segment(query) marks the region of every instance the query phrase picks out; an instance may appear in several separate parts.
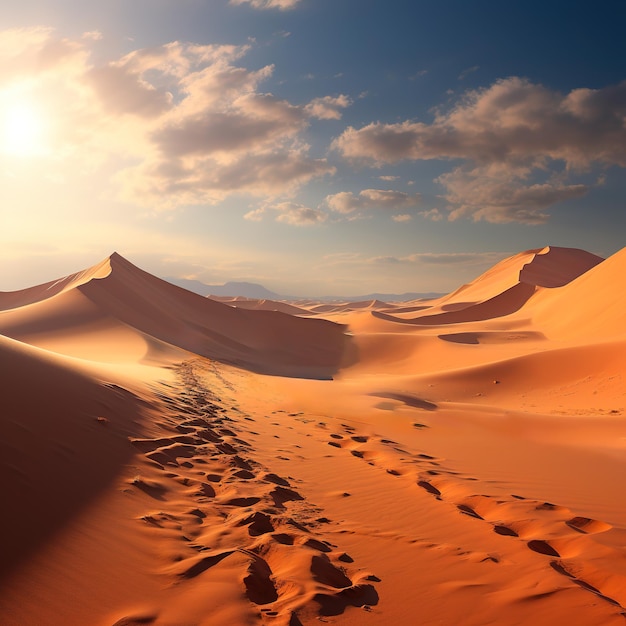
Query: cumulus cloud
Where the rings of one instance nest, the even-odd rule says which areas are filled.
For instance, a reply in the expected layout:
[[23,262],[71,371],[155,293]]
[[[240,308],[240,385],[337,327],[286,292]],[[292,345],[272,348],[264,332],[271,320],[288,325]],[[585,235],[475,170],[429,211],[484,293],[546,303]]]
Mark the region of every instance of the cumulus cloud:
[[395,221],[401,223],[410,221],[412,219],[412,215],[408,214],[399,214],[397,215],[393,215],[392,218]]
[[416,194],[410,195],[403,192],[390,190],[368,189],[360,191],[357,196],[351,192],[340,192],[326,197],[325,202],[330,209],[339,213],[347,214],[357,210],[374,208],[378,208],[396,210],[403,208],[413,207],[419,203],[421,198],[420,194]]
[[540,165],[548,159],[562,161],[573,167],[584,167],[596,162],[626,166],[626,82],[599,90],[575,89],[565,96],[518,77],[497,81],[490,88],[468,92],[457,106],[447,113],[438,114],[432,124],[407,121],[395,124],[372,123],[358,130],[350,127],[334,142],[333,146],[348,158],[365,159],[378,164],[395,162],[404,159],[468,159],[480,164],[508,161]]
[[239,62],[251,50],[251,46],[201,45],[176,42],[139,49],[107,62],[94,62],[91,48],[98,35],[94,34],[73,40],[57,37],[51,28],[0,30],[0,93],[3,97],[25,84],[29,93],[20,93],[21,100],[40,103],[51,124],[49,153],[59,159],[73,155],[80,159],[81,168],[107,166],[124,200],[154,208],[169,208],[183,205],[215,203],[234,193],[284,198],[314,178],[335,173],[325,158],[313,158],[304,135],[312,118],[338,119],[341,109],[351,104],[347,96],[322,96],[303,104],[295,104],[263,91],[260,85],[272,75],[274,68],[270,65],[250,71]]
[[327,214],[320,210],[311,208],[301,204],[287,201],[271,205],[267,205],[247,213],[244,218],[253,221],[261,221],[267,214],[273,214],[275,221],[297,226],[310,226],[324,222],[327,218]]
[[[378,166],[403,160],[459,159],[467,161],[467,166],[439,179],[447,188],[450,202],[460,202],[461,179],[466,191],[473,195],[473,200],[465,201],[453,215],[471,215],[477,219],[536,223],[546,220],[544,209],[558,201],[580,195],[586,190],[580,185],[537,184],[532,177],[554,165],[564,165],[569,173],[586,170],[595,165],[617,165],[626,168],[626,82],[600,89],[575,89],[565,95],[523,79],[514,77],[498,81],[488,88],[468,91],[450,111],[437,113],[432,124],[410,121],[391,124],[371,123],[359,129],[348,127],[331,145],[348,159]],[[510,205],[501,201],[507,191],[513,195]],[[481,179],[485,172],[489,173],[487,182]]]
[[530,184],[525,181],[525,175],[517,176],[513,173],[504,174],[500,172],[491,175],[484,167],[468,171],[459,168],[443,175],[438,179],[447,189],[446,197],[456,208],[449,214],[449,219],[453,220],[466,216],[470,217],[475,221],[483,219],[494,223],[521,222],[529,224],[538,224],[545,223],[549,216],[542,211],[559,202],[579,197],[587,193],[588,187],[582,184],[568,185],[558,182],[550,182]]
[[282,10],[293,8],[301,1],[299,0],[230,0],[230,4],[237,5],[248,4],[254,8],[261,9],[274,9],[274,8]]
[[89,72],[88,76],[98,95],[103,106],[110,112],[114,114],[122,114],[127,113],[140,116],[155,117],[170,109],[172,105],[172,94],[164,90],[157,89],[146,81],[142,79],[140,74],[131,71],[127,68],[111,64],[106,66],[95,68]]
[[320,119],[341,119],[341,113],[340,109],[346,108],[351,105],[351,100],[345,95],[340,95],[336,97],[327,96],[313,99],[305,108],[305,109],[310,116]]

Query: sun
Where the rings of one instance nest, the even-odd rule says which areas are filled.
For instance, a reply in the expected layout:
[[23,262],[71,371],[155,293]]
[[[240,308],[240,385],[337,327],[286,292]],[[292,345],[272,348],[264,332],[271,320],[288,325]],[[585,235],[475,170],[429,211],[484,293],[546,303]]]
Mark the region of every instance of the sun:
[[24,101],[13,102],[0,108],[0,151],[8,155],[24,157],[45,155],[47,151],[46,130],[46,125],[43,113],[33,102]]

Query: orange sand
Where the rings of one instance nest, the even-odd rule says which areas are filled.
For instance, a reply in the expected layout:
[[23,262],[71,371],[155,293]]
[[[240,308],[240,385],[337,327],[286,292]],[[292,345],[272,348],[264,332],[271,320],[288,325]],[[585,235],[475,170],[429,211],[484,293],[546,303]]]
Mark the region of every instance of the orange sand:
[[407,303],[368,302],[321,304],[202,298],[149,275],[116,254],[92,268],[52,283],[0,296],[1,478],[5,504],[1,520],[0,621],[4,626],[80,625],[95,626],[289,625],[327,623],[352,625],[623,624],[626,611],[626,512],[623,483],[626,472],[626,297],[621,286],[626,270],[626,249],[604,261],[583,251],[551,247],[511,256],[471,283],[438,300]]

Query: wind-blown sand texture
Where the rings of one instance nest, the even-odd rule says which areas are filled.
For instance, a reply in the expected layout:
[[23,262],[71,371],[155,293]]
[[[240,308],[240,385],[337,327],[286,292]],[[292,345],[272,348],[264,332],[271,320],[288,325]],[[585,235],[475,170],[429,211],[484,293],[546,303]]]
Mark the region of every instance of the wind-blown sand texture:
[[626,313],[626,249],[605,260],[580,250],[551,247],[522,253],[500,263],[473,282],[438,300],[412,302],[300,303],[203,298],[151,276],[116,254],[92,268],[38,287],[0,295],[0,430],[3,512],[1,519],[0,622],[5,626],[56,625],[137,626],[344,624],[348,625],[623,624],[626,613]]

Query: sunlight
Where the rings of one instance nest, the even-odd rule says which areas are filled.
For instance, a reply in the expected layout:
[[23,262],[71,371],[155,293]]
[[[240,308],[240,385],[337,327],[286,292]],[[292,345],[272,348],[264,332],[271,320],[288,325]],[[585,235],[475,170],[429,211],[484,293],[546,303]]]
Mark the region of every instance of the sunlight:
[[5,154],[24,157],[39,156],[47,154],[46,125],[41,110],[32,103],[24,101],[8,104],[0,109],[1,123],[0,150]]

